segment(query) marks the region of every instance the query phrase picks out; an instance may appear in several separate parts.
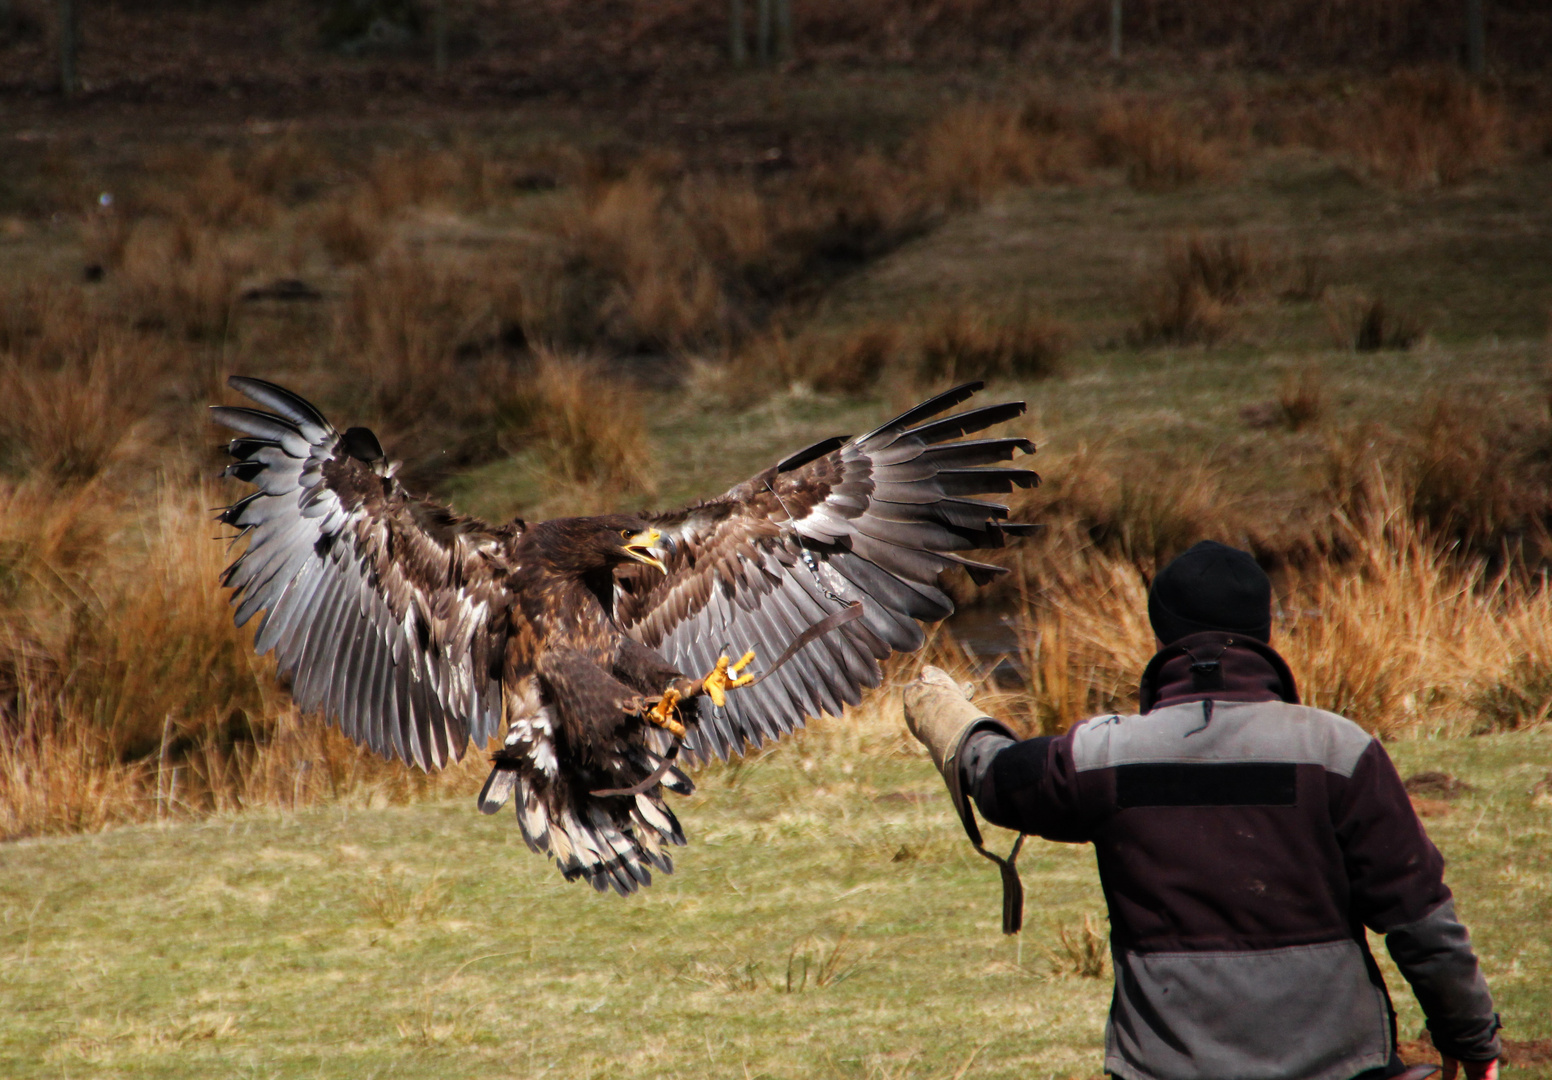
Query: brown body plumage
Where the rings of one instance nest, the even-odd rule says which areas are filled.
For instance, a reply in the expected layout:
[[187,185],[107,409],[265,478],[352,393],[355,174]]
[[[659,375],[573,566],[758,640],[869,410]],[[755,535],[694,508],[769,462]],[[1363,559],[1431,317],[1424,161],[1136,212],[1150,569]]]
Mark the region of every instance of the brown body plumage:
[[[380,752],[432,769],[460,756],[470,740],[501,739],[479,805],[489,813],[515,797],[520,827],[530,846],[553,857],[565,875],[625,893],[650,882],[650,868],[672,869],[664,846],[685,841],[661,789],[688,792],[692,785],[675,760],[726,756],[780,735],[823,711],[837,715],[879,679],[878,660],[922,643],[921,620],[942,619],[953,606],[935,582],[943,569],[964,565],[978,582],[1001,571],[963,556],[1028,528],[1005,523],[1006,508],[972,496],[1036,482],[1033,472],[994,465],[1033,446],[1023,439],[948,441],[1019,414],[1022,403],[996,405],[931,420],[979,388],[959,387],[858,438],[825,440],[713,499],[673,513],[486,525],[406,494],[369,430],[336,431],[307,401],[259,379],[232,379],[233,386],[273,412],[221,407],[216,419],[240,431],[228,473],[259,488],[222,515],[252,539],[226,574],[240,624],[263,610],[255,648],[274,651],[301,709],[325,712],[349,735]],[[788,663],[716,706],[689,673],[712,671],[720,656],[752,650],[769,663],[816,625],[855,605],[858,617],[796,647]]]

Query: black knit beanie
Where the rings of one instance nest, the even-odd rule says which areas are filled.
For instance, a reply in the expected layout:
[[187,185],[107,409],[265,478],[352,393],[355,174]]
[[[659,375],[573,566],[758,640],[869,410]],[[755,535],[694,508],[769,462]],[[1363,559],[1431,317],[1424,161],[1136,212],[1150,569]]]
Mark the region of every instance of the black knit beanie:
[[1200,542],[1171,562],[1156,576],[1149,594],[1149,620],[1159,640],[1167,645],[1189,635],[1205,631],[1236,632],[1268,643],[1271,629],[1271,581],[1250,554],[1211,540]]

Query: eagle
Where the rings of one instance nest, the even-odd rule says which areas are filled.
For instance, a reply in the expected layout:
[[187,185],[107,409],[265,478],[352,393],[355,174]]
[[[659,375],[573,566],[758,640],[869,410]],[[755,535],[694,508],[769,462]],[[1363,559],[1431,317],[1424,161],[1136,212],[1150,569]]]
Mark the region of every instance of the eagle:
[[663,795],[694,791],[686,768],[757,748],[823,713],[838,716],[881,680],[880,660],[923,644],[922,623],[943,619],[955,610],[938,577],[962,566],[978,585],[1005,571],[964,554],[999,547],[1035,527],[1009,521],[1007,506],[978,497],[1037,484],[1036,473],[1006,463],[1036,448],[1024,437],[963,439],[1024,412],[1022,401],[949,412],[983,387],[973,382],[940,393],[864,435],[825,438],[718,495],[678,511],[487,523],[407,492],[374,432],[360,426],[340,431],[304,398],[260,378],[232,377],[228,385],[261,407],[214,406],[213,419],[237,432],[224,474],[255,488],[219,514],[246,544],[222,575],[240,627],[262,612],[252,640],[257,654],[272,652],[301,712],[323,714],[350,738],[380,754],[431,771],[499,739],[477,805],[492,814],[511,799],[527,846],[553,860],[565,877],[628,895],[674,867],[667,848],[687,842]]

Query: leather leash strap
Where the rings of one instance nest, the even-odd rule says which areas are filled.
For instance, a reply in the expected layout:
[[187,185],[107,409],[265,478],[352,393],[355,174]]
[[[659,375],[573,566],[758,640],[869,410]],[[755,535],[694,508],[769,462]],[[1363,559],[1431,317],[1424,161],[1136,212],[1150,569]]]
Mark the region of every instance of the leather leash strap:
[[[1016,867],[1016,861],[1025,839],[1025,834],[1020,833],[1006,859],[986,849],[968,794],[962,791],[958,755],[962,743],[982,725],[978,722],[965,729],[949,757],[946,777],[949,793],[968,838],[977,852],[997,865],[1000,871],[1003,889],[1002,929],[1004,934],[1011,935],[1021,932],[1024,906],[1024,891]],[[1003,727],[988,718],[984,718],[998,728]]]
[[672,767],[681,746],[681,742],[675,741],[656,769],[645,779],[629,788],[604,789],[589,792],[592,796],[601,797],[617,796],[630,797],[645,793],[658,784]]
[[852,601],[846,607],[811,625],[792,641],[773,664],[751,682],[744,685],[743,689],[756,685],[774,673],[794,656],[798,651],[818,638],[861,617],[863,613],[861,601]]

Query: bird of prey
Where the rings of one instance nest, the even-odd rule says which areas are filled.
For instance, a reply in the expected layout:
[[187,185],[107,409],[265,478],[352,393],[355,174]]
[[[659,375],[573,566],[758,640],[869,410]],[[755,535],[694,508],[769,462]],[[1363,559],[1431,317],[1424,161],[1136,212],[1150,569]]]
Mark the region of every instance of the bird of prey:
[[976,382],[945,391],[860,437],[837,436],[810,446],[718,496],[678,511],[488,524],[408,493],[372,431],[356,426],[341,432],[301,396],[265,381],[235,376],[228,384],[265,409],[214,406],[214,419],[238,432],[225,473],[256,488],[220,515],[248,544],[223,575],[240,626],[262,611],[253,645],[260,655],[273,650],[299,709],[326,715],[352,740],[423,769],[438,768],[499,737],[478,806],[489,814],[514,797],[520,830],[529,847],[552,858],[564,876],[627,895],[673,867],[665,847],[686,842],[663,793],[694,790],[682,767],[746,751],[825,713],[836,715],[881,680],[880,660],[923,644],[922,621],[941,620],[954,610],[938,575],[960,565],[981,585],[1003,570],[965,557],[1034,528],[1007,521],[1006,506],[975,497],[1037,484],[1034,472],[1001,464],[1035,448],[1026,438],[962,439],[1024,412],[1020,401],[946,414],[982,387]]

